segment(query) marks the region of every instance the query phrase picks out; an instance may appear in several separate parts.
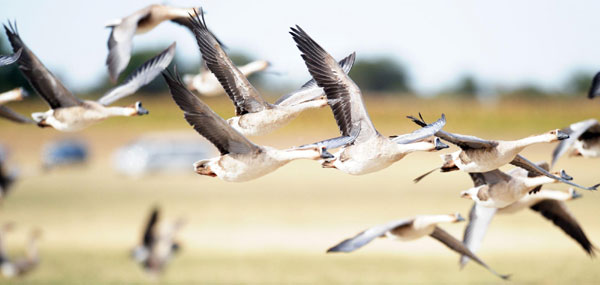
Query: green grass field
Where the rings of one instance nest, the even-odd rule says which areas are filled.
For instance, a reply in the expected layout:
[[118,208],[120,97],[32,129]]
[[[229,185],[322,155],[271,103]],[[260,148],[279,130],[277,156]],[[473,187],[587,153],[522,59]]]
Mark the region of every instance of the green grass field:
[[[8,238],[10,253],[22,253],[24,235],[33,227],[41,227],[44,231],[41,247],[42,262],[37,270],[22,279],[1,282],[52,284],[121,284],[154,283],[129,257],[129,251],[139,240],[143,223],[152,205],[162,205],[164,221],[183,216],[188,221],[179,237],[184,247],[160,279],[161,283],[196,284],[226,283],[261,284],[301,283],[337,284],[360,283],[503,283],[480,266],[471,263],[461,271],[458,267],[458,255],[431,238],[406,243],[380,239],[351,254],[324,254],[327,248],[367,227],[395,219],[420,214],[468,213],[471,201],[459,198],[459,192],[472,186],[470,178],[464,173],[433,174],[417,185],[411,179],[440,164],[439,153],[414,153],[383,171],[363,176],[349,176],[332,169],[322,169],[315,161],[295,161],[267,176],[247,183],[229,183],[189,172],[178,174],[158,174],[137,179],[119,176],[112,168],[112,151],[145,132],[177,130],[194,134],[172,101],[166,98],[144,98],[144,104],[151,112],[150,116],[135,118],[114,118],[76,134],[64,134],[51,130],[0,122],[0,142],[11,149],[10,163],[19,166],[22,178],[0,207],[0,223],[15,221],[19,227]],[[389,135],[412,131],[416,127],[403,117],[422,112],[426,119],[435,120],[443,111],[447,116],[446,130],[491,138],[512,139],[565,126],[572,122],[597,116],[600,103],[586,100],[514,101],[490,105],[473,102],[436,99],[368,98],[367,105],[374,123],[382,133]],[[512,280],[518,283],[566,284],[599,283],[598,260],[589,258],[578,245],[548,221],[532,211],[510,216],[499,216],[493,221],[479,256],[500,273],[512,273]],[[282,148],[332,137],[338,134],[330,110],[325,108],[304,114],[288,126],[267,136],[250,139],[256,142]],[[40,172],[39,154],[44,140],[77,135],[89,140],[92,154],[89,164],[80,168],[67,168],[48,173]],[[570,208],[594,244],[600,243],[600,226],[598,222],[600,194],[585,191],[583,199],[569,202]],[[564,168],[582,185],[598,184],[600,160],[563,157],[556,169]],[[529,148],[524,154],[534,161],[549,160],[554,144]],[[220,114],[228,118],[234,110],[224,97],[206,101]],[[45,105],[36,103],[10,104],[12,108],[22,112],[45,110]],[[447,231],[460,238],[465,224],[441,224]],[[567,186],[556,184],[545,188],[567,190]]]

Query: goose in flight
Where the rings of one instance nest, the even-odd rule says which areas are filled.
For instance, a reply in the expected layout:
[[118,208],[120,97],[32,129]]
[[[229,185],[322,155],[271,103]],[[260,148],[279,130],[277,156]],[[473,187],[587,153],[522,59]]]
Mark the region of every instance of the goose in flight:
[[266,146],[259,146],[251,142],[239,132],[230,126],[225,120],[215,113],[186,87],[175,70],[175,74],[162,72],[173,98],[176,103],[183,112],[186,120],[197,132],[208,140],[219,150],[221,155],[214,158],[201,160],[193,164],[197,174],[220,178],[225,181],[240,182],[251,180],[263,176],[296,159],[310,159],[314,160],[332,157],[324,147],[318,146],[280,150]]
[[14,50],[24,49],[18,61],[19,68],[37,93],[48,103],[51,109],[45,112],[32,113],[33,120],[41,127],[52,127],[60,131],[75,131],[83,129],[93,124],[112,116],[137,116],[149,114],[139,101],[132,105],[125,107],[107,106],[116,101],[134,93],[141,87],[149,83],[168,66],[174,57],[175,49],[175,43],[159,54],[142,65],[127,78],[123,84],[111,90],[97,101],[81,100],[76,97],[68,90],[62,84],[42,63],[28,47],[22,42],[15,25],[3,26]]
[[592,83],[589,90],[588,91],[588,98],[591,99],[600,96],[600,72],[597,72],[592,81]]
[[163,232],[160,231],[158,226],[159,216],[159,210],[156,206],[151,212],[147,222],[142,238],[142,243],[134,248],[132,251],[132,255],[133,259],[144,267],[144,269],[153,274],[157,274],[161,272],[172,257],[176,253],[180,250],[180,244],[175,239],[176,234],[184,224],[183,219],[179,219]]
[[362,175],[383,169],[391,165],[411,152],[418,151],[435,151],[449,147],[433,136],[445,125],[445,116],[435,122],[409,134],[390,137],[383,136],[376,130],[370,118],[364,105],[360,89],[329,54],[297,25],[290,33],[301,52],[306,65],[316,84],[324,90],[340,131],[343,137],[354,137],[353,142],[346,144],[335,154],[333,159],[322,162],[322,166],[328,168],[335,168],[352,175]]
[[112,29],[108,41],[108,45],[109,53],[106,62],[111,80],[116,82],[120,73],[126,68],[131,58],[132,42],[134,35],[148,32],[164,21],[171,21],[184,26],[191,30],[189,22],[189,15],[196,12],[197,8],[179,8],[155,4],[143,8],[124,18],[112,20],[107,23],[106,27]]
[[4,66],[9,65],[17,61],[19,58],[22,52],[22,49],[18,49],[14,54],[10,55],[0,55],[0,66]]
[[[216,77],[235,106],[236,116],[227,120],[228,124],[245,136],[267,134],[283,126],[295,118],[304,110],[323,107],[327,105],[327,101],[323,96],[323,91],[310,80],[297,91],[282,97],[274,104],[267,103],[255,87],[250,83],[241,70],[235,66],[207,27],[201,9],[200,14],[196,14],[191,19],[194,33],[205,64]],[[347,67],[344,72],[348,72],[354,62],[354,53],[341,61]]]
[[[550,173],[519,154],[523,149],[534,144],[549,143],[568,139],[569,135],[557,129],[546,133],[512,141],[494,140],[487,140],[471,136],[449,133],[442,130],[435,133],[436,136],[458,146],[461,150],[448,154],[441,155],[442,160],[444,161],[443,165],[425,173],[413,180],[415,183],[437,170],[445,172],[460,170],[470,173],[481,173],[493,171],[506,164],[511,164],[537,174],[544,175],[548,177],[581,189],[590,190],[595,190],[600,185],[596,185],[589,187],[584,187],[574,183],[565,177],[559,177]],[[420,126],[425,126],[426,124],[422,117],[418,118],[410,116],[407,117]]]
[[[464,233],[463,242],[468,249],[474,253],[478,251],[491,221],[496,214],[512,214],[528,208],[540,214],[547,219],[551,221],[579,244],[589,256],[594,257],[596,249],[590,241],[577,221],[567,207],[565,201],[569,201],[582,196],[571,187],[568,193],[562,191],[550,190],[542,190],[535,194],[527,195],[523,197],[519,200],[503,208],[495,208],[483,207],[475,202],[470,210],[469,221]],[[461,256],[460,263],[462,268],[471,259],[466,256]]]
[[[538,192],[544,184],[559,182],[554,179],[540,174],[536,172],[529,172],[521,168],[517,167],[506,173],[497,169],[492,171],[480,173],[469,173],[469,174],[475,186],[461,193],[461,197],[474,200],[478,204],[485,207],[502,208],[514,203],[528,194],[532,194]],[[537,166],[547,171],[550,168],[546,162],[537,164]],[[572,178],[562,171],[556,175],[559,175],[564,179],[569,180]]]
[[2,201],[8,193],[12,185],[16,179],[16,175],[12,173],[9,173],[5,166],[5,162],[1,156],[0,158],[0,201]]
[[582,156],[588,158],[593,158],[600,157],[600,123],[595,119],[590,119],[572,124],[568,127],[561,130],[569,135],[569,138],[560,142],[553,152],[552,165],[564,154],[570,151],[570,155],[577,156]]
[[452,250],[458,253],[469,257],[495,275],[503,279],[508,279],[510,275],[505,275],[499,274],[491,268],[473,253],[461,242],[439,227],[436,224],[447,222],[454,223],[464,221],[463,217],[459,213],[446,215],[421,215],[410,218],[393,221],[367,229],[353,237],[345,240],[327,250],[328,253],[333,252],[351,252],[362,247],[378,237],[385,237],[407,241],[415,240],[428,235],[442,243]]
[[0,94],[0,117],[4,118],[17,123],[24,123],[31,124],[36,122],[22,115],[15,112],[9,108],[3,105],[9,102],[16,101],[20,101],[27,95],[26,91],[22,88],[17,88]]
[[[187,74],[183,76],[183,81],[187,84],[187,88],[192,91],[195,91],[201,95],[211,97],[220,95],[226,92],[225,91],[219,81],[213,73],[208,68],[204,61],[201,65],[200,73],[196,74]],[[247,77],[257,72],[267,69],[270,65],[269,61],[261,60],[257,60],[237,67],[243,76]]]
[[37,245],[38,240],[41,235],[41,231],[38,229],[33,230],[28,238],[25,256],[11,260],[7,255],[5,247],[5,241],[6,233],[12,229],[12,225],[4,225],[0,231],[0,273],[6,278],[11,278],[24,275],[36,268],[40,261]]

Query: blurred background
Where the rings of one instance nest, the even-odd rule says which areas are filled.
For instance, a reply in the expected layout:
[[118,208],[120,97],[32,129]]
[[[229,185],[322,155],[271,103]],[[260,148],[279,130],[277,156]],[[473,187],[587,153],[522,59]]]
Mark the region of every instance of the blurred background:
[[[150,208],[159,204],[166,222],[183,216],[187,222],[179,237],[183,250],[175,257],[160,280],[166,283],[433,283],[498,282],[494,276],[472,263],[460,272],[457,255],[434,240],[425,238],[408,244],[381,239],[350,255],[326,255],[326,248],[370,226],[416,214],[468,213],[472,202],[459,198],[459,193],[473,185],[466,173],[434,174],[416,185],[411,179],[440,164],[439,153],[416,153],[377,173],[355,177],[321,167],[315,161],[296,161],[258,180],[237,185],[194,174],[190,163],[217,151],[191,129],[170,97],[161,77],[121,102],[125,105],[141,99],[151,115],[132,119],[113,118],[75,134],[0,121],[0,143],[7,154],[6,165],[20,177],[0,206],[0,223],[14,221],[18,228],[6,241],[10,253],[20,254],[28,228],[42,227],[41,266],[22,281],[42,283],[137,283],[153,281],[129,257],[130,249],[138,243]],[[496,3],[471,1],[304,1],[292,3],[275,1],[167,1],[162,4],[205,8],[208,27],[228,46],[228,53],[238,65],[261,58],[273,64],[267,71],[253,75],[250,79],[271,102],[311,78],[288,32],[290,26],[298,24],[335,57],[340,59],[356,50],[358,59],[350,75],[362,89],[369,112],[378,130],[385,135],[405,133],[417,128],[403,117],[421,112],[430,121],[445,113],[448,121],[444,130],[496,139],[514,139],[563,127],[583,119],[598,118],[599,102],[584,98],[593,76],[600,68],[599,37],[595,37],[597,1],[505,1]],[[110,19],[125,17],[153,1],[15,1],[3,4],[0,19],[16,20],[23,41],[65,85],[82,98],[97,98],[111,87],[105,65],[109,30],[103,27]],[[576,243],[535,212],[496,217],[478,255],[497,271],[513,274],[514,281],[534,283],[597,282],[600,278],[597,261],[586,256]],[[201,57],[191,32],[167,21],[148,33],[134,37],[133,57],[121,78],[174,41],[178,41],[175,63],[181,73],[197,73]],[[329,108],[306,112],[285,127],[269,135],[249,138],[254,142],[283,149],[339,135]],[[567,204],[594,244],[600,240],[598,194],[585,192],[584,198]],[[565,169],[583,186],[598,183],[599,160],[563,157],[555,167]],[[52,151],[64,141],[81,148],[72,163],[48,167]],[[0,68],[0,92],[21,86],[30,88],[15,66]],[[223,118],[234,116],[234,109],[227,96],[201,98]],[[26,101],[8,105],[24,114],[48,109],[40,97],[33,93]],[[529,148],[524,155],[535,161],[550,160],[554,144]],[[465,224],[449,224],[441,226],[460,239]],[[0,38],[1,54],[11,53],[5,35]],[[566,190],[567,186],[555,184],[544,188]],[[171,145],[186,146],[173,151]]]

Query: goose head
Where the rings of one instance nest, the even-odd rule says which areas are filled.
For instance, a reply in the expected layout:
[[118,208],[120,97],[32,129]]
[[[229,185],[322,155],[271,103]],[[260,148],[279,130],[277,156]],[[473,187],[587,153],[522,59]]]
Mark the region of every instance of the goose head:
[[548,133],[550,140],[549,142],[554,142],[564,140],[569,138],[569,134],[568,134],[564,132],[559,129],[555,129],[557,130],[553,130]]
[[487,200],[487,194],[483,194],[489,190],[489,186],[487,185],[479,185],[481,186],[474,187],[467,190],[461,192],[461,198],[470,199],[471,199],[477,202],[478,201],[483,201]]
[[569,188],[569,199],[567,200],[572,200],[577,199],[582,197],[583,195],[578,192],[573,188],[571,188],[573,187]]
[[137,116],[148,115],[149,113],[149,111],[143,107],[141,101],[137,101],[132,107],[134,108],[135,112],[132,116]]
[[449,215],[451,216],[453,220],[452,219],[452,223],[456,223],[465,221],[465,218],[460,215],[461,214],[457,212]]
[[438,137],[435,137],[433,140],[434,148],[430,151],[438,151],[444,149],[449,148],[449,146],[441,141]]
[[194,165],[195,172],[198,174],[213,177],[217,177],[216,173],[214,173],[211,169],[210,164],[211,160],[200,160],[202,161],[195,162]]

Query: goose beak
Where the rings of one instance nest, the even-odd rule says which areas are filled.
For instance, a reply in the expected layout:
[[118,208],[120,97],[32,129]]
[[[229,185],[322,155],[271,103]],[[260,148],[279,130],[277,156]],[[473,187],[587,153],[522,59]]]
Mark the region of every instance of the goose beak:
[[461,198],[470,199],[471,199],[471,195],[466,191],[462,191],[464,192],[461,192]]
[[450,148],[449,147],[448,145],[443,143],[440,139],[436,137],[434,141],[435,143],[435,150],[441,150],[446,148]]
[[148,115],[149,113],[149,111],[140,105],[139,106],[137,109],[137,115],[141,116],[144,115]]
[[568,134],[564,132],[559,130],[558,132],[557,130],[557,138],[559,141],[562,140],[568,139],[570,137],[569,134]]
[[27,89],[21,88],[20,88],[21,96],[22,98],[26,98],[30,95],[29,94],[26,90]]
[[571,197],[572,201],[574,199],[581,198],[583,195],[578,192],[574,190],[572,191],[571,192]]
[[456,222],[460,222],[465,221],[465,218],[460,215],[460,213],[457,213],[456,218]]
[[327,150],[323,149],[321,153],[321,154],[320,158],[323,159],[330,159],[334,158],[334,155],[328,152]]
[[574,178],[569,175],[563,170],[561,170],[560,173],[561,178],[565,179],[565,180],[569,181],[574,180],[572,179]]

